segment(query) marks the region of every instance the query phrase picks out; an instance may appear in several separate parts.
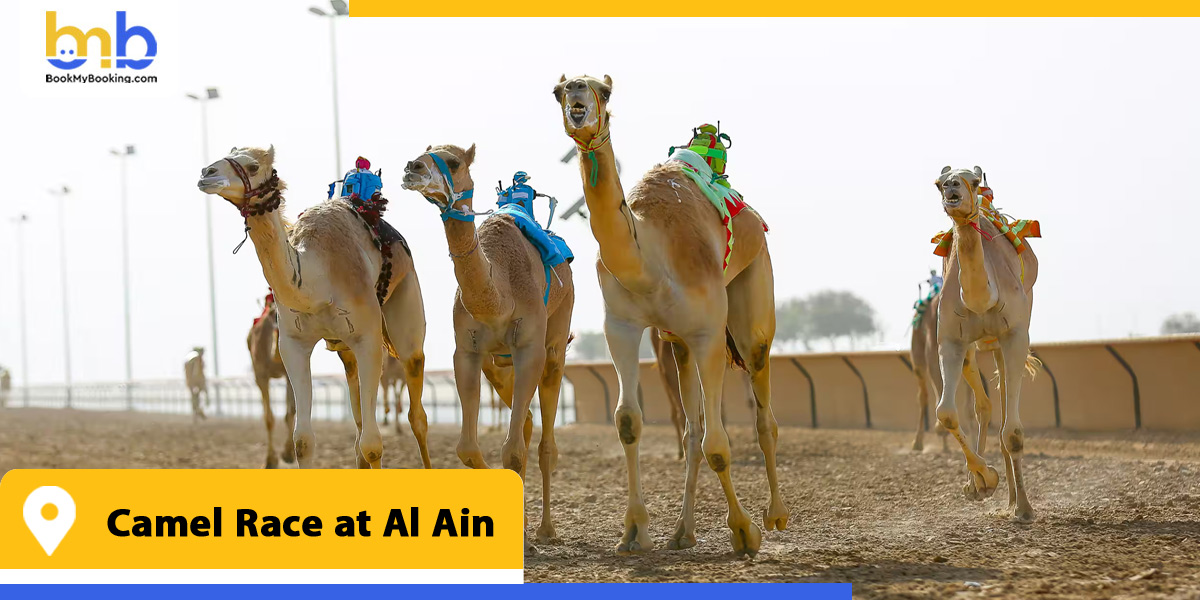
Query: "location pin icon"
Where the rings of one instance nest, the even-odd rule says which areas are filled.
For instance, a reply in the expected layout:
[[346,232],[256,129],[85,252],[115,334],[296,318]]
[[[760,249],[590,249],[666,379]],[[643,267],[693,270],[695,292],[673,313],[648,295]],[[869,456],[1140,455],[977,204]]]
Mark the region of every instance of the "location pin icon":
[[52,555],[75,521],[76,509],[73,499],[65,490],[56,486],[44,486],[36,489],[27,497],[23,509],[23,517],[27,526],[48,556]]

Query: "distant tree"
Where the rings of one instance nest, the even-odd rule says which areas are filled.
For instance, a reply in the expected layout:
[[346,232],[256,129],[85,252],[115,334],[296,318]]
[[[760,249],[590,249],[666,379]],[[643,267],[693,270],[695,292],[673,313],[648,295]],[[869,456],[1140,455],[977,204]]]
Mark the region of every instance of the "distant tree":
[[856,340],[873,335],[878,332],[874,311],[866,301],[847,291],[826,290],[814,293],[804,298],[793,298],[776,307],[777,339],[786,342],[799,341],[810,352],[814,340],[828,340],[831,349],[835,349],[838,338],[847,337],[853,347]]
[[1160,330],[1163,335],[1194,333],[1200,333],[1200,320],[1195,313],[1189,312],[1185,312],[1168,316],[1164,321]]

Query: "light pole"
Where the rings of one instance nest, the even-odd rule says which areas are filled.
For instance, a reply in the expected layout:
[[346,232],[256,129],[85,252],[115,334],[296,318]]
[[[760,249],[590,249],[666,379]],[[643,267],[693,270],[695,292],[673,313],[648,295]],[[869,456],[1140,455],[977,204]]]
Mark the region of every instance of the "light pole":
[[[212,343],[212,363],[215,383],[214,387],[216,402],[216,414],[221,414],[221,401],[219,380],[220,376],[219,366],[217,322],[217,312],[215,298],[215,284],[213,250],[211,206],[212,196],[204,193],[208,262],[208,271],[210,298],[210,319]],[[207,87],[203,95],[187,93],[187,97],[200,103],[201,111],[202,137],[202,161],[209,161],[208,140],[207,103],[220,97],[216,87]]]
[[330,0],[330,4],[333,10],[330,14],[317,7],[309,7],[309,12],[322,17],[328,18],[330,25],[333,107],[335,152],[335,171],[334,176],[335,180],[341,176],[340,161],[340,133],[338,99],[338,89],[336,43],[336,19],[340,16],[349,16],[348,4],[343,0]]
[[27,351],[25,294],[24,271],[24,258],[23,227],[28,221],[28,215],[21,214],[10,221],[15,224],[16,234],[15,238],[16,244],[16,254],[18,266],[17,271],[17,283],[20,329],[20,336],[22,371],[21,377],[23,392],[23,406],[29,407],[28,355]]
[[64,340],[63,347],[65,363],[66,395],[66,408],[72,408],[72,395],[71,362],[69,324],[68,278],[67,263],[65,221],[65,198],[70,192],[69,188],[64,185],[60,189],[47,191],[52,195],[58,197],[61,268],[63,321],[63,330]]
[[131,327],[130,295],[128,218],[127,193],[127,159],[135,154],[135,147],[127,144],[123,150],[110,149],[110,153],[120,159],[121,171],[121,208],[122,230],[122,257],[124,300],[125,371],[126,375],[125,381],[126,403],[129,410],[133,409],[132,392]]

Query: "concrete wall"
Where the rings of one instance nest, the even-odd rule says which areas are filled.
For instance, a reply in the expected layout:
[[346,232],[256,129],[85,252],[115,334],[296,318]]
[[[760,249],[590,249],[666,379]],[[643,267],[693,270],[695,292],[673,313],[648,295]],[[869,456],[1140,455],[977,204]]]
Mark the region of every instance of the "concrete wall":
[[[1025,377],[1020,398],[1020,416],[1026,428],[1061,428],[1089,431],[1123,430],[1141,428],[1160,430],[1200,430],[1200,335],[1042,344],[1032,347],[1046,369],[1032,381]],[[907,352],[882,352],[772,355],[771,368],[774,413],[780,425],[829,428],[915,429],[918,420],[915,385]],[[611,423],[620,388],[611,362],[568,364],[565,375],[575,387],[577,421],[588,423]],[[661,377],[653,361],[645,361],[638,372],[646,423],[670,424],[670,410]],[[724,401],[727,423],[754,423],[754,405],[748,398],[748,380],[743,372],[727,371]],[[998,389],[991,383],[996,366],[990,353],[980,353],[980,369],[987,379],[993,403],[993,427],[999,426],[1003,415]],[[958,393],[966,398],[966,385]]]

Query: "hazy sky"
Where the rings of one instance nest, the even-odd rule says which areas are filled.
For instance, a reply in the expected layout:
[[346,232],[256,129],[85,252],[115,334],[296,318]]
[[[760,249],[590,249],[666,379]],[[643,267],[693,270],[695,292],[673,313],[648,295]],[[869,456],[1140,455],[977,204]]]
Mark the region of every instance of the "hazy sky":
[[[404,163],[433,143],[478,144],[476,207],[488,207],[494,182],[526,169],[537,189],[569,204],[582,192],[578,170],[558,161],[571,147],[550,91],[560,74],[609,74],[614,78],[612,140],[629,188],[699,123],[720,121],[733,140],[728,171],[732,183],[769,222],[778,300],[827,288],[852,290],[872,303],[885,333],[881,347],[903,348],[918,284],[939,261],[928,238],[949,225],[932,182],[943,166],[983,166],[1005,213],[1040,220],[1045,238],[1033,242],[1041,262],[1031,334],[1035,342],[1153,334],[1168,313],[1200,310],[1194,227],[1200,220],[1200,196],[1191,180],[1200,162],[1200,65],[1200,24],[1189,20],[588,20],[482,20],[342,19],[338,26],[343,171],[360,153],[382,168],[390,220],[410,241],[426,298],[428,368],[449,368],[452,351],[450,316],[455,283],[436,209],[399,185]],[[178,378],[189,347],[210,344],[203,204],[214,199],[195,190],[200,169],[234,146],[275,144],[291,217],[320,200],[334,177],[328,23],[306,12],[309,2],[214,1],[180,4],[180,40],[159,40],[160,51],[181,54],[179,92],[159,100],[30,100],[19,94],[10,60],[0,61],[3,173],[9,192],[0,203],[0,363],[20,371],[14,228],[8,219],[24,211],[31,381],[62,381],[62,325],[56,204],[45,188],[70,185],[67,219],[72,354],[76,381],[112,381],[124,378],[118,165],[108,148],[134,142],[139,152],[130,165],[134,378]],[[220,200],[213,207],[222,374],[241,375],[250,369],[244,337],[267,286],[253,249],[229,253],[243,237],[235,208]],[[585,221],[554,223],[576,251],[577,294],[574,330],[601,329],[603,307],[592,264],[597,248]],[[183,93],[218,85],[222,98],[210,104],[210,156],[201,156],[199,107]],[[335,356],[318,348],[316,372],[339,372]],[[18,53],[15,36],[0,37],[2,55]]]

